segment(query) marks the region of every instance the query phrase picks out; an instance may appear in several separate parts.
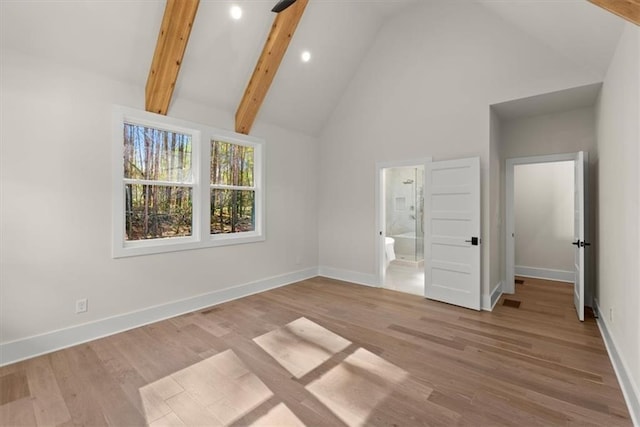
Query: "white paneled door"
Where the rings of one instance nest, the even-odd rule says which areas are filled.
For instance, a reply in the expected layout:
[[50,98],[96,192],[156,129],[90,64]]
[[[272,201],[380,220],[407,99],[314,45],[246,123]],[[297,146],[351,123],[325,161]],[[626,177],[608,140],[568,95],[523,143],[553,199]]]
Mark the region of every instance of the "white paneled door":
[[574,289],[574,302],[579,320],[584,322],[585,288],[585,247],[590,245],[587,241],[586,230],[586,208],[587,181],[585,178],[587,173],[588,153],[584,152],[580,152],[576,154],[574,173],[575,171],[574,198],[574,226],[575,264],[574,268],[575,272]]
[[425,222],[425,294],[427,298],[477,310],[481,309],[480,254],[480,158],[469,158],[428,163],[425,176],[425,211],[427,215]]

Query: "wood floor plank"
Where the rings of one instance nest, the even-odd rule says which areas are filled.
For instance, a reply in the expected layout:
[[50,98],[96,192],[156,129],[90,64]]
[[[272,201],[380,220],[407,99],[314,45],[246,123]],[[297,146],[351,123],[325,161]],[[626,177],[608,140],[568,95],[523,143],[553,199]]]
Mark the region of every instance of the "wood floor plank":
[[510,359],[514,361],[523,362],[528,366],[532,365],[560,372],[563,374],[572,376],[572,377],[585,379],[597,383],[602,383],[602,377],[592,372],[587,371],[574,368],[567,364],[563,364],[550,361],[535,357],[527,354],[477,342],[467,340],[464,338],[457,340],[466,346],[474,347],[480,350],[502,356],[506,359]]
[[0,376],[0,405],[3,405],[31,395],[26,373],[23,369],[22,371],[11,372],[4,375]]
[[155,418],[156,414],[153,410],[156,407],[151,403],[143,401],[140,391],[148,382],[129,362],[127,358],[119,351],[115,344],[117,340],[117,336],[113,336],[91,342],[90,345],[99,359],[101,364],[111,377],[117,382],[132,404],[143,414],[152,414],[152,418],[147,418],[148,421]]
[[0,425],[5,426],[11,426],[20,427],[22,426],[29,427],[37,425],[36,419],[33,406],[31,399],[27,397],[12,401],[1,406],[0,407]]
[[87,386],[83,392],[90,391],[95,398],[108,425],[145,424],[144,415],[129,399],[118,382],[108,372],[90,345],[81,345],[73,348],[69,352],[74,370]]
[[59,425],[71,420],[71,416],[64,400],[61,395],[59,387],[50,363],[47,358],[36,358],[27,361],[27,376],[31,393],[36,421],[38,425]]
[[163,417],[150,423],[149,426],[152,427],[174,427],[187,426],[174,412],[170,412],[170,413]]
[[192,425],[221,426],[225,425],[190,396],[186,391],[168,399],[167,402],[179,419],[186,425]]
[[188,335],[183,334],[181,330],[177,328],[170,322],[165,321],[152,324],[146,327],[145,331],[154,342],[159,343],[163,343],[162,350],[163,357],[171,360],[173,364],[172,370],[191,365],[200,361],[201,359],[198,354],[190,349],[190,341]]
[[449,340],[441,338],[437,336],[426,333],[399,325],[391,324],[388,329],[410,335],[441,345],[451,348],[451,349],[461,351],[466,347],[465,344],[455,340]]
[[[504,305],[499,301],[493,312],[477,312],[394,291],[364,287],[319,277],[160,322],[16,364],[0,368],[0,425],[225,425],[277,422],[318,426],[369,425],[452,425],[467,426],[632,425],[625,402],[593,316],[580,323],[574,313],[571,286],[527,278],[509,298],[520,302],[519,307]],[[300,367],[287,372],[287,363]],[[292,333],[287,324],[301,328]],[[344,342],[334,349],[333,342]]]
[[75,365],[71,358],[76,347],[62,351],[55,352],[50,355],[50,360],[54,374],[63,398],[72,418],[71,425],[108,426],[107,419],[99,403],[100,396],[95,393],[95,389],[91,387],[87,380],[76,374]]

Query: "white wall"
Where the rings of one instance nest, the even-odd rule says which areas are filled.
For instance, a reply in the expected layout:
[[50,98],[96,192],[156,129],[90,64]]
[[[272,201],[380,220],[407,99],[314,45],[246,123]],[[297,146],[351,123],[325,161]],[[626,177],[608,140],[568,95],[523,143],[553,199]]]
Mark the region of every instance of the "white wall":
[[[191,297],[242,284],[317,266],[317,143],[313,138],[258,122],[252,134],[266,139],[266,242],[121,259],[111,259],[111,106],[117,104],[143,109],[144,90],[93,74],[29,57],[3,49],[1,85],[1,229],[0,344],[11,341]],[[185,102],[177,98],[170,108],[169,115],[226,129],[234,128],[231,114]],[[83,296],[89,299],[89,313],[79,315],[74,314],[74,302]]]
[[495,236],[490,236],[489,158],[490,114],[489,105],[499,102],[591,83],[590,77],[549,49],[476,4],[453,2],[420,2],[391,20],[383,27],[324,131],[320,143],[321,169],[320,196],[320,265],[366,275],[372,282],[376,280],[375,257],[376,238],[374,198],[375,162],[432,157],[436,160],[480,156],[482,172],[483,294],[488,294],[490,287],[490,255]]
[[627,24],[605,79],[598,105],[597,124],[599,163],[598,237],[597,256],[599,269],[596,296],[601,312],[601,318],[610,334],[615,346],[631,380],[628,390],[635,390],[635,406],[636,422],[640,422],[640,253],[640,238],[640,176],[639,172],[640,152],[640,28],[631,24]]
[[588,151],[590,156],[590,166],[595,166],[597,162],[597,151],[595,121],[595,107],[585,107],[571,110],[502,121],[501,135],[503,159],[543,155],[571,153],[582,151]]
[[[490,173],[489,193],[490,201],[490,233],[489,238],[490,244],[490,259],[489,263],[490,277],[490,292],[494,300],[490,300],[491,306],[496,302],[503,288],[505,256],[504,238],[505,228],[503,227],[504,221],[504,205],[505,197],[503,189],[505,180],[504,175],[504,162],[502,156],[502,151],[501,130],[502,124],[496,112],[491,108],[490,113]],[[494,288],[498,288],[494,293]]]
[[519,266],[543,270],[557,270],[572,273],[574,269],[574,258],[575,246],[572,246],[574,227],[574,162],[557,162],[537,164],[517,165],[514,171],[515,252],[515,264],[517,273]]

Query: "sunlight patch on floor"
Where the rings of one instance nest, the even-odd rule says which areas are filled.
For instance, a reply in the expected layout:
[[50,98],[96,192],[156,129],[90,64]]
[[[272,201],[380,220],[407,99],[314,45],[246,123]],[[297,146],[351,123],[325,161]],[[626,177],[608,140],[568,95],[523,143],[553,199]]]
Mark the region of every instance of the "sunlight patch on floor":
[[351,342],[307,319],[302,317],[280,328],[253,339],[257,344],[295,377],[300,378],[317,368],[336,354],[348,347]]
[[345,423],[350,426],[361,426],[366,424],[369,416],[378,405],[383,402],[385,398],[393,392],[395,386],[409,377],[407,372],[361,347],[339,364],[316,380],[310,383],[306,388]]
[[280,403],[269,411],[269,412],[250,425],[253,427],[276,427],[274,426],[283,427],[304,427],[305,425],[295,415],[284,403]]
[[147,421],[151,426],[172,425],[202,425],[215,426],[228,425],[244,416],[273,396],[268,387],[253,373],[248,369],[232,350],[227,350],[186,368],[139,389]]
[[[306,391],[316,398],[348,426],[364,426],[376,409],[408,379],[408,373],[402,369],[363,348],[345,352],[353,343],[308,319],[302,317],[282,327],[255,338],[254,342],[291,374],[306,384]],[[273,392],[229,349],[154,382],[139,389],[148,424],[153,427],[169,425],[196,425],[219,426],[241,423],[254,426],[302,426],[300,419],[282,402],[272,401]],[[306,378],[302,378],[318,368],[322,368]]]

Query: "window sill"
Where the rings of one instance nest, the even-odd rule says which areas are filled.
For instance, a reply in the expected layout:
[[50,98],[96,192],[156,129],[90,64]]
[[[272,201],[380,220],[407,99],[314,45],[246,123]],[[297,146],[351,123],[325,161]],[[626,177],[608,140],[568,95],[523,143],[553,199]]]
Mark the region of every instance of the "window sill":
[[123,258],[175,252],[187,250],[201,249],[242,244],[255,243],[265,241],[265,236],[256,232],[249,232],[245,233],[241,233],[222,235],[215,235],[206,240],[199,241],[193,238],[182,238],[160,239],[153,241],[149,240],[134,242],[128,242],[120,247],[113,247],[112,254],[112,258]]

